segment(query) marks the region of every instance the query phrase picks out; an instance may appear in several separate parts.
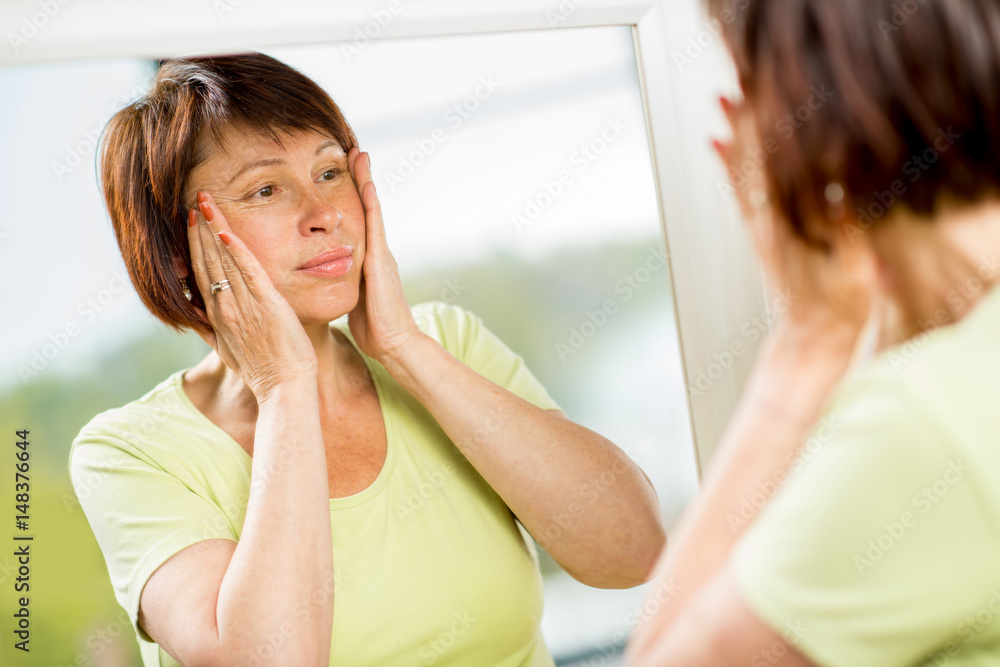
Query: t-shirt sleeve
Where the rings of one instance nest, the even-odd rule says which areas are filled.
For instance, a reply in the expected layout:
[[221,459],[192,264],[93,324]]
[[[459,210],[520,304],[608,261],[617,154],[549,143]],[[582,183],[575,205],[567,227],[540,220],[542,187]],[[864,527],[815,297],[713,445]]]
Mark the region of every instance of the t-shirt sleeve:
[[831,410],[813,430],[784,485],[737,544],[731,562],[739,590],[756,614],[818,665],[839,666],[923,664],[928,655],[951,643],[960,644],[961,619],[982,610],[990,601],[991,576],[1000,544],[981,503],[982,483],[974,466],[955,445],[956,436],[920,397],[897,380],[871,384]]
[[490,330],[485,325],[478,316],[458,306],[439,302],[427,302],[413,307],[415,319],[422,330],[436,339],[455,357],[483,376],[533,404],[547,410],[557,410],[561,409],[526,365],[522,357],[514,352]]
[[220,538],[239,541],[228,521],[219,509],[186,486],[181,480],[165,471],[134,446],[112,435],[81,431],[72,444],[69,456],[69,472],[78,499],[104,556],[117,601],[126,610],[139,637],[146,641],[154,641],[137,625],[140,594],[149,577],[164,561],[184,548],[202,540]]

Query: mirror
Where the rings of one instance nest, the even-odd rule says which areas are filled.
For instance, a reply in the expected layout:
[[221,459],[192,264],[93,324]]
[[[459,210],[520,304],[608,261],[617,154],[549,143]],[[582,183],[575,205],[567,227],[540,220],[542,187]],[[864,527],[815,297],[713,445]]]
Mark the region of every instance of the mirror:
[[[635,53],[635,31],[625,25],[259,48],[311,76],[329,91],[357,133],[362,149],[370,151],[388,234],[411,304],[432,299],[454,303],[474,312],[524,360],[570,418],[606,436],[626,451],[654,481],[668,529],[696,489],[697,474],[672,289]],[[0,172],[10,189],[0,206],[0,251],[8,326],[2,328],[4,428],[29,428],[33,449],[33,531],[44,550],[33,622],[46,633],[33,649],[34,665],[139,665],[134,633],[113,595],[103,558],[70,487],[65,458],[73,435],[96,413],[135,399],[176,369],[197,363],[209,350],[195,334],[176,336],[154,320],[137,299],[127,279],[95,179],[94,150],[99,133],[112,113],[143,90],[155,70],[155,60],[134,58],[6,67],[0,73],[0,83],[18,102],[0,107],[0,144],[6,149]],[[557,664],[613,664],[640,615],[644,589],[598,590],[577,583],[540,550],[546,600],[542,630]],[[16,571],[14,556],[0,557],[0,586],[7,588]],[[5,642],[0,651],[4,664],[29,664]]]

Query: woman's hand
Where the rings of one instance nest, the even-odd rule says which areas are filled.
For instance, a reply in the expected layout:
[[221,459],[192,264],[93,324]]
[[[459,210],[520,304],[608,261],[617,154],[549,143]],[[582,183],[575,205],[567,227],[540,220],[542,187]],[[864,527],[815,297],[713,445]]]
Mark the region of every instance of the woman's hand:
[[[315,377],[318,366],[315,350],[292,307],[274,287],[263,268],[242,241],[233,233],[210,195],[198,193],[199,212],[189,210],[188,236],[195,279],[206,304],[205,315],[215,332],[201,337],[212,347],[227,366],[237,372],[260,403],[267,399],[275,388],[285,382],[303,377]],[[210,284],[228,279],[231,287],[212,295]]]
[[[768,201],[768,191],[763,172],[766,167],[759,167],[736,189],[744,219],[748,224],[768,282],[771,286],[790,295],[788,312],[776,331],[780,340],[814,344],[822,340],[833,340],[840,344],[853,345],[862,331],[870,315],[877,288],[877,266],[874,253],[866,235],[851,239],[847,225],[824,220],[817,221],[823,235],[823,244],[819,247],[808,244],[795,234],[787,221],[778,219]],[[751,111],[743,104],[737,105],[722,97],[721,104],[729,119],[733,134],[732,143],[713,142],[731,174],[762,144]],[[782,159],[779,154],[768,159]]]
[[348,154],[348,165],[364,207],[366,219],[366,252],[363,264],[358,303],[349,316],[349,326],[355,340],[365,354],[385,364],[392,359],[396,358],[412,337],[421,333],[414,320],[399,277],[398,266],[387,245],[380,205],[371,176],[370,156],[354,146]]

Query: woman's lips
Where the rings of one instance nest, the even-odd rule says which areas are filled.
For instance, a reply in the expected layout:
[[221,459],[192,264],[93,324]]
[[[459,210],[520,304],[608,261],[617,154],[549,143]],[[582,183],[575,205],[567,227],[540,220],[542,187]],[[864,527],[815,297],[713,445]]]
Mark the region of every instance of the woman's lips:
[[353,259],[351,255],[333,260],[307,268],[301,268],[297,271],[319,276],[332,277],[341,276],[349,272],[353,265]]

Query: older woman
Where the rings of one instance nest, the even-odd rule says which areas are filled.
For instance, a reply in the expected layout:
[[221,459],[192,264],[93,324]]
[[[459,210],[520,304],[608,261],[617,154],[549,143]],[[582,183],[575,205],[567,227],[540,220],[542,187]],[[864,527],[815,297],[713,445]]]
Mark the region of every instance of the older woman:
[[[1000,427],[996,385],[1000,370],[1000,75],[1000,4],[992,0],[839,0],[717,0],[711,5],[735,57],[745,102],[725,105],[734,127],[734,144],[717,146],[733,170],[743,167],[751,155],[767,155],[762,169],[742,168],[751,180],[740,191],[770,283],[797,295],[786,319],[770,335],[704,482],[703,492],[682,520],[660,564],[648,619],[633,637],[628,653],[631,665],[824,665],[828,666],[991,665],[1000,663]],[[898,330],[869,364],[847,373],[870,310],[884,302],[898,315]]]
[[[552,665],[539,631],[543,597],[536,556],[524,528],[575,578],[595,587],[630,587],[646,580],[664,540],[655,493],[644,475],[617,446],[566,418],[517,356],[469,312],[439,303],[408,307],[387,242],[370,164],[336,105],[312,80],[268,56],[250,55],[170,61],[162,66],[147,96],[119,112],[109,124],[100,157],[104,192],[114,229],[134,286],[153,314],[175,329],[193,328],[214,350],[194,368],[179,370],[136,401],[96,416],[75,438],[69,461],[73,480],[100,480],[81,503],[105,555],[117,597],[134,622],[146,665]],[[348,313],[347,324],[329,324]]]

